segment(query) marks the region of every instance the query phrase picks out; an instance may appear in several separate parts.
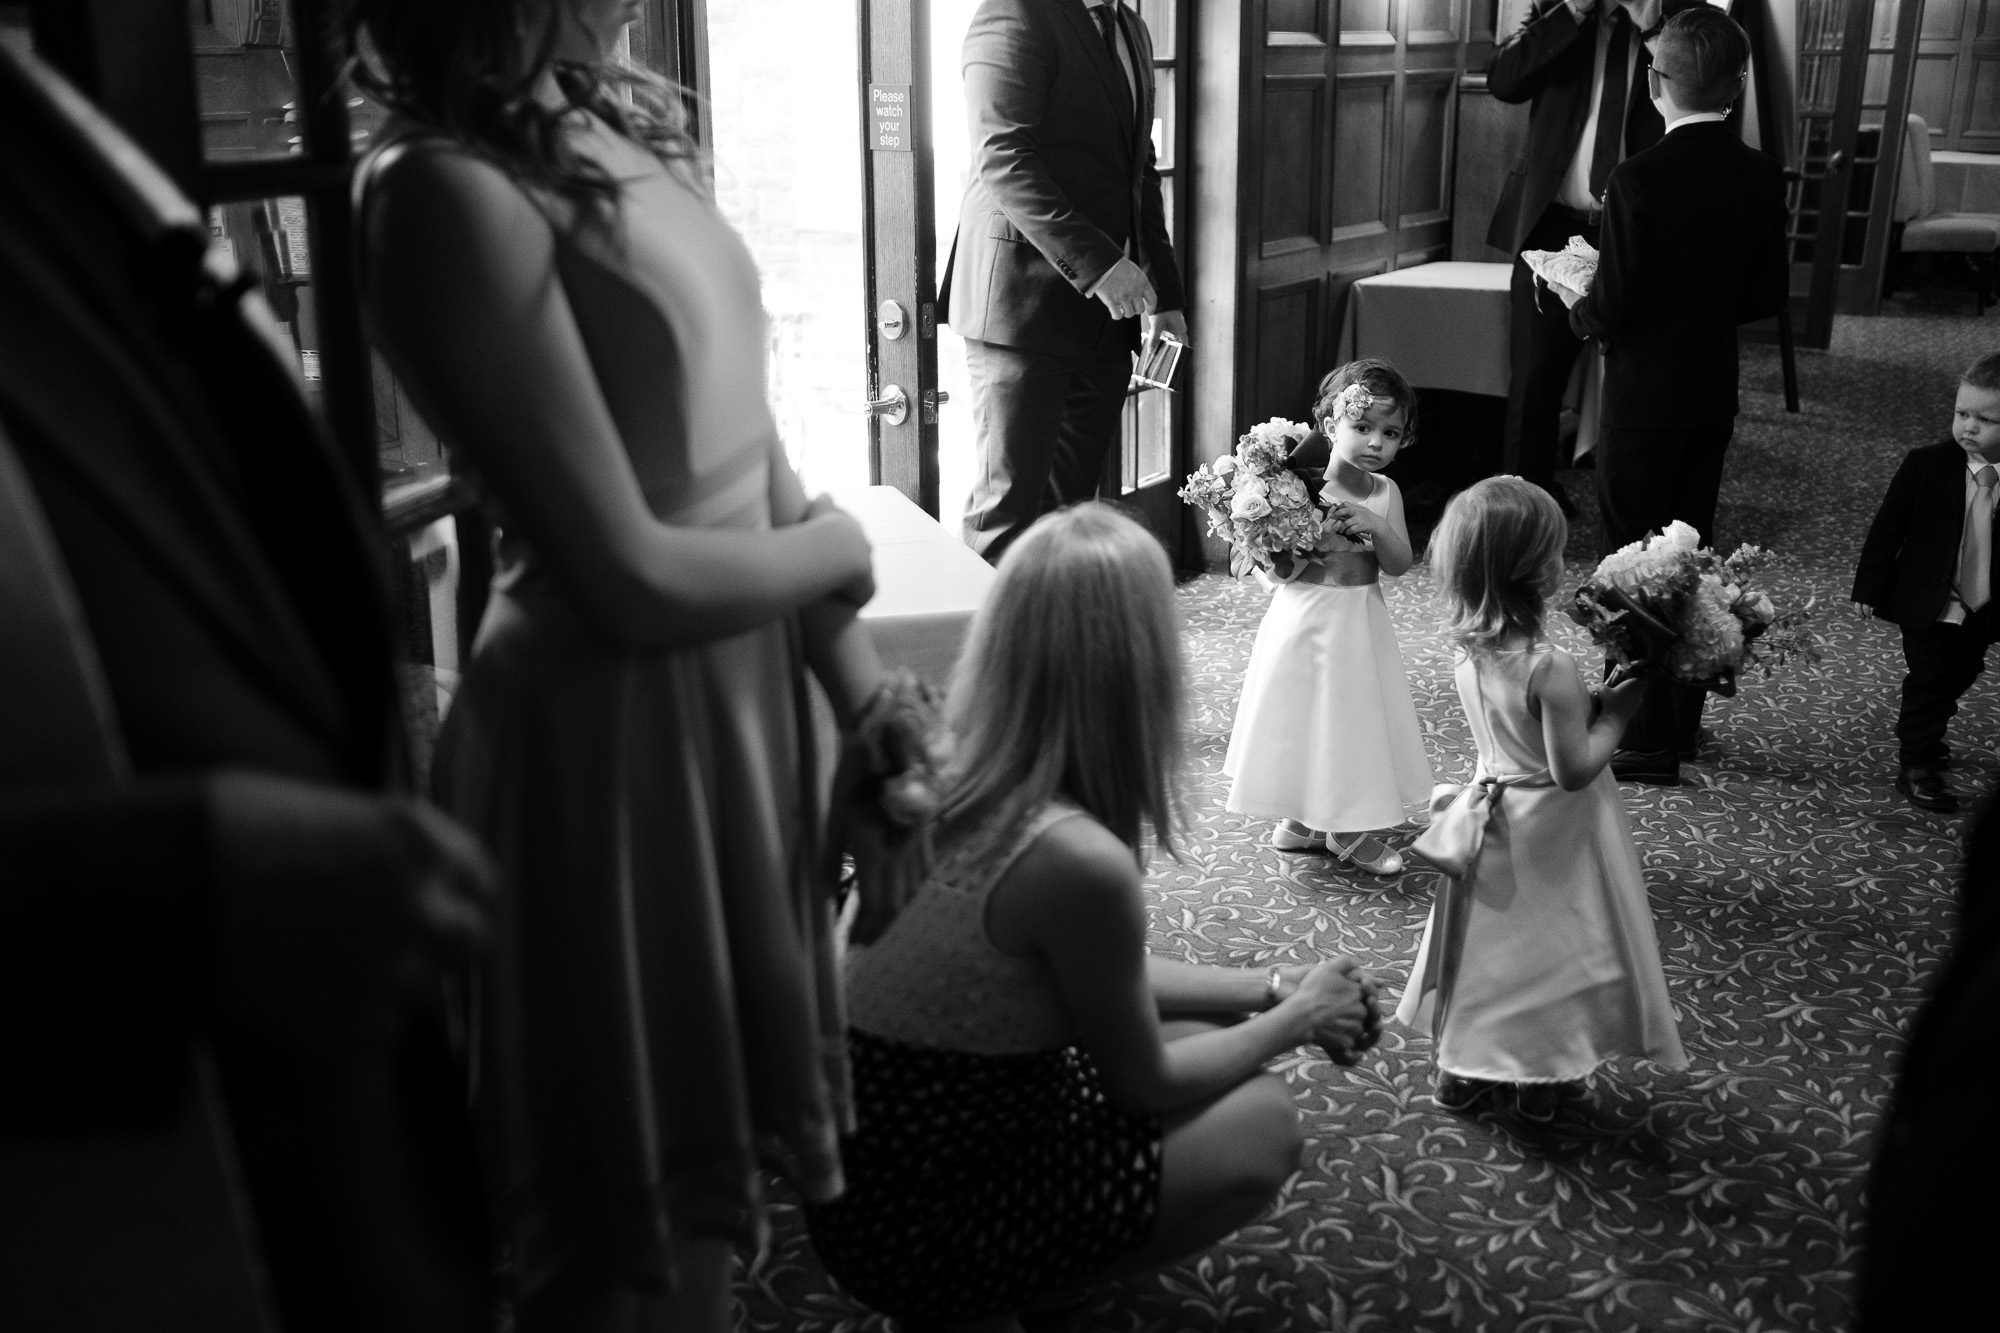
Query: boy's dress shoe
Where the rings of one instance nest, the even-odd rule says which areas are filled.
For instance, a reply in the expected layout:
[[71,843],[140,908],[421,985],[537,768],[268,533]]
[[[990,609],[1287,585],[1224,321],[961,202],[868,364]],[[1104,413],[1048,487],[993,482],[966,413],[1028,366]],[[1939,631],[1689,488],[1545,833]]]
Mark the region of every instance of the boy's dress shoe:
[[1614,752],[1610,765],[1615,780],[1663,786],[1678,786],[1681,781],[1676,751],[1671,750],[1655,751],[1638,751],[1621,749]]
[[1498,1085],[1485,1080],[1468,1078],[1440,1072],[1434,1086],[1434,1100],[1441,1109],[1456,1112],[1470,1110]]
[[1562,1099],[1563,1084],[1558,1082],[1517,1083],[1515,1090],[1516,1109],[1523,1118],[1538,1123],[1551,1123],[1555,1118]]
[[1932,811],[1949,812],[1959,809],[1959,800],[1945,782],[1942,774],[1936,767],[1906,766],[1901,769],[1895,783],[1896,790],[1917,807]]

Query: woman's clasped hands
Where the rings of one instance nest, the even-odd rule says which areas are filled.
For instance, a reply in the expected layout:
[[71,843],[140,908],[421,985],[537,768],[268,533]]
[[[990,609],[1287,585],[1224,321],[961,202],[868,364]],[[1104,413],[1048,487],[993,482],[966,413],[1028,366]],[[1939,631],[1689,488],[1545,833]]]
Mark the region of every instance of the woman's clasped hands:
[[1278,1008],[1291,1010],[1302,1044],[1318,1045],[1336,1065],[1351,1066],[1379,1040],[1381,1020],[1378,1002],[1379,987],[1373,976],[1352,957],[1341,956],[1314,964],[1291,965],[1280,969],[1281,981],[1286,992]]

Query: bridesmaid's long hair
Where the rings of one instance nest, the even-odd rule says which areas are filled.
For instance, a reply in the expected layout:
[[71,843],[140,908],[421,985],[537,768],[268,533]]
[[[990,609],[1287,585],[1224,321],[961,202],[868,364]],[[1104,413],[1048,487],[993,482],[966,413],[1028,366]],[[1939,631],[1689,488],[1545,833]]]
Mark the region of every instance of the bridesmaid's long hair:
[[580,154],[558,130],[569,109],[544,105],[534,94],[541,77],[552,72],[571,107],[586,109],[698,186],[700,173],[686,170],[700,155],[687,129],[681,90],[654,74],[616,61],[581,62],[555,59],[558,32],[569,0],[345,0],[342,24],[353,81],[389,109],[423,125],[442,130],[495,163],[523,185],[566,201],[581,218],[603,218],[617,197],[617,184],[599,165]]
[[1470,653],[1489,650],[1512,633],[1540,634],[1547,604],[1560,579],[1562,553],[1567,541],[1567,524],[1555,500],[1546,490],[1519,477],[1503,475],[1484,479],[1453,497],[1429,543],[1429,558],[1446,606],[1445,636],[1461,650]]
[[1060,797],[1085,810],[1142,857],[1141,840],[1147,828],[1164,851],[1178,855],[1184,679],[1172,570],[1161,546],[1143,527],[1108,506],[1093,501],[1043,517],[1007,551],[955,667],[946,710],[954,744],[940,838],[945,846],[1005,841],[1050,800]]

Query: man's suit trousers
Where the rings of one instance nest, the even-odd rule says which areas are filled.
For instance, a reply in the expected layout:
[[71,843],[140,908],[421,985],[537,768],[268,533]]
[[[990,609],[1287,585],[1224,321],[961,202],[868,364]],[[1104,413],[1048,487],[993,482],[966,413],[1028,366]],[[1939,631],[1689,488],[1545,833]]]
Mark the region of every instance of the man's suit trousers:
[[1086,356],[1075,357],[974,340],[966,340],[978,454],[976,478],[963,520],[963,540],[990,563],[997,564],[1008,547],[1043,513],[1096,496],[1108,450],[1118,434],[1132,363],[1131,354],[1119,340],[1107,338],[1105,348]]
[[[1716,425],[1679,430],[1656,431],[1606,427],[1598,450],[1597,485],[1601,526],[1600,553],[1608,554],[1678,519],[1698,529],[1705,544],[1714,544],[1716,511],[1724,459],[1734,428],[1733,420]],[[1674,750],[1684,757],[1696,749],[1705,691],[1654,680],[1624,736],[1624,748],[1646,753]]]
[[1896,731],[1900,763],[1905,766],[1941,767],[1947,756],[1946,727],[1958,709],[1958,702],[1983,671],[1987,651],[1995,638],[1996,604],[1989,603],[1962,624],[1937,623],[1902,627],[1902,642],[1907,671],[1903,681]]
[[[1564,396],[1578,355],[1585,345],[1571,328],[1567,309],[1553,291],[1540,290],[1531,269],[1516,255],[1510,282],[1510,376],[1503,451],[1505,469],[1553,492],[1560,450],[1559,421]],[[1561,251],[1571,236],[1580,235],[1594,247],[1600,240],[1597,227],[1572,216],[1568,211],[1551,207],[1530,231],[1523,249]]]

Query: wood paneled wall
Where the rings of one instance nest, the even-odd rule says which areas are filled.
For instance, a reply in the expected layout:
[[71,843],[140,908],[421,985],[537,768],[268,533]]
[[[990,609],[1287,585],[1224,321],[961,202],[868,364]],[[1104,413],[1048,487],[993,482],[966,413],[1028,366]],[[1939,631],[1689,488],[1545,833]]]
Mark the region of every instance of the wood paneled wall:
[[1218,457],[1246,424],[1276,415],[1303,417],[1318,379],[1335,364],[1348,288],[1358,277],[1450,256],[1459,95],[1469,19],[1466,0],[1244,0],[1198,6],[1194,181],[1198,216],[1192,246],[1200,369],[1196,378],[1196,458]]
[[1499,103],[1487,90],[1486,71],[1498,37],[1511,32],[1526,19],[1526,0],[1475,0],[1469,22],[1464,74],[1459,81],[1458,136],[1453,191],[1452,259],[1479,262],[1511,262],[1512,256],[1486,245],[1485,238],[1508,171],[1526,144],[1528,107]]

